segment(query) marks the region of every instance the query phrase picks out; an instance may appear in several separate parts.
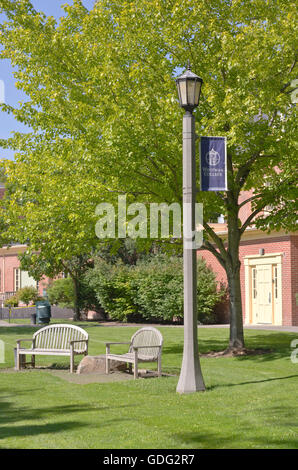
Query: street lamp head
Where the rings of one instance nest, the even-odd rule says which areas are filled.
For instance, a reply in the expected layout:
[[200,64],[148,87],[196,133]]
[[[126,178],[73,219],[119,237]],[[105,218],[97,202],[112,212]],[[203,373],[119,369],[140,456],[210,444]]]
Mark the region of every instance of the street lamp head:
[[191,71],[189,61],[188,66],[186,71],[182,75],[176,79],[176,83],[178,92],[179,102],[180,106],[187,111],[191,112],[198,106],[199,102],[201,88],[203,80]]

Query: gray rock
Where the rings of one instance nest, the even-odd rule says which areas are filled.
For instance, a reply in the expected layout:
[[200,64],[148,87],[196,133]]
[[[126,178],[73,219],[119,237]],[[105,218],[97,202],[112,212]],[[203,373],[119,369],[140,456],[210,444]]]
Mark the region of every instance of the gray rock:
[[[85,356],[81,361],[78,366],[76,373],[78,374],[99,373],[105,373],[106,363],[105,359],[105,355],[100,355],[98,356]],[[124,362],[110,360],[110,371],[127,371],[127,364]]]

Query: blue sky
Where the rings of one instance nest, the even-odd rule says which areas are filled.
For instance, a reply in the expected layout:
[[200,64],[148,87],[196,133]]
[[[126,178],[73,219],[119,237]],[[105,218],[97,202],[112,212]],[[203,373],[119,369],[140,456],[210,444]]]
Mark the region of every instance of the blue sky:
[[[19,101],[23,101],[26,100],[26,95],[15,88],[14,83],[13,70],[8,60],[0,60],[0,80],[4,85],[4,102],[13,106],[17,106]],[[47,16],[53,16],[57,19],[62,16],[64,13],[60,6],[67,3],[72,4],[73,0],[31,0],[36,10],[44,12]],[[12,131],[24,132],[28,132],[29,128],[16,121],[13,116],[0,111],[0,138],[6,138],[10,137]],[[14,152],[0,147],[0,159],[5,158],[13,159]],[[83,0],[84,5],[90,10],[94,4],[94,0]],[[0,15],[0,22],[3,22],[5,19],[4,15]],[[0,96],[1,94],[1,85],[0,87]]]

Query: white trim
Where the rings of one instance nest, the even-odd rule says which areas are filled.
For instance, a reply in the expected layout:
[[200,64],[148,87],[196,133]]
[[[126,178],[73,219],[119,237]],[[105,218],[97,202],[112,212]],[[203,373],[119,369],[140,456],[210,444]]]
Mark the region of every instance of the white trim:
[[[16,293],[20,288],[21,290],[21,271],[19,267],[15,267],[13,268],[14,276],[14,289],[13,289]],[[18,279],[18,283],[17,282]],[[18,284],[18,286],[16,285]]]
[[250,317],[252,317],[252,311],[251,313],[252,303],[252,289],[251,282],[250,269],[252,266],[271,265],[271,266],[276,265],[277,267],[278,289],[278,300],[275,304],[274,309],[274,318],[273,325],[282,325],[282,262],[284,253],[279,252],[275,253],[269,253],[265,255],[248,255],[243,258],[244,262],[245,288],[245,325],[253,324],[253,317],[250,324]]
[[[288,233],[283,231],[279,232],[270,232],[270,233],[259,230],[253,227],[250,227],[245,230],[246,231],[242,234],[240,244],[242,240],[243,241],[255,240],[255,241],[268,239],[273,238],[283,237],[298,236],[297,232],[288,232]],[[213,226],[212,229],[215,231],[216,235],[217,235],[223,239],[228,236],[228,230],[216,230],[216,227]]]
[[279,256],[283,256],[284,254],[283,252],[279,252],[277,253],[270,253],[262,255],[258,254],[252,255],[247,255],[243,257],[244,261],[247,259],[252,259],[261,258],[259,259],[274,257]]

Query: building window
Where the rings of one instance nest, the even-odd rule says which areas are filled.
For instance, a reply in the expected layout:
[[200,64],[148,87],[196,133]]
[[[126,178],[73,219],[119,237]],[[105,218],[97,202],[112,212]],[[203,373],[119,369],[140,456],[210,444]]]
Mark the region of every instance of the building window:
[[21,281],[20,270],[19,268],[15,268],[14,271],[14,290],[15,292],[19,290],[21,287]]
[[256,268],[252,268],[252,288],[253,298],[255,299],[257,296],[257,272]]

